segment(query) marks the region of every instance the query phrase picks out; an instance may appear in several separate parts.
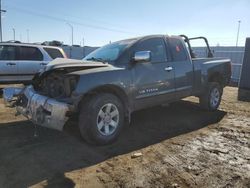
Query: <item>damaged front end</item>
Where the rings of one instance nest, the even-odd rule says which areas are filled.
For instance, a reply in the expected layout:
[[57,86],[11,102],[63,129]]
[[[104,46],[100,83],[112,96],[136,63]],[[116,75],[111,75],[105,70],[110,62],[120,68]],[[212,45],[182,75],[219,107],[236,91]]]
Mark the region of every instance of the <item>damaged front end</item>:
[[33,84],[29,86],[21,88],[5,88],[3,91],[3,96],[5,105],[9,107],[16,107],[16,115],[23,115],[35,124],[54,129],[59,130],[63,130],[64,125],[69,118],[69,115],[73,113],[75,108],[71,97],[72,92],[75,88],[77,84],[78,80],[78,76],[73,75],[69,75],[67,71],[63,70],[53,70],[41,76],[39,76],[33,80]]
[[63,126],[69,118],[70,114],[76,112],[76,107],[78,103],[81,99],[81,96],[75,95],[72,98],[72,93],[76,88],[78,84],[79,78],[79,74],[74,74],[75,70],[76,71],[91,69],[96,68],[107,67],[107,64],[91,62],[84,62],[79,60],[63,59],[59,58],[49,63],[42,72],[36,74],[32,81],[32,85],[26,87],[18,88],[5,88],[3,91],[3,96],[6,106],[12,107],[16,107],[17,115],[22,114],[34,123],[42,126],[59,130],[63,130]]
[[24,88],[22,87],[11,87],[3,89],[3,94],[4,102],[5,106],[10,107],[14,107],[16,103],[17,98]]
[[63,127],[69,117],[67,117],[67,113],[72,110],[73,106],[64,102],[60,102],[52,98],[38,94],[34,89],[33,86],[29,86],[22,88],[5,88],[3,91],[3,96],[6,106],[16,106],[17,115],[22,114],[34,123],[42,126],[58,130],[63,130]]

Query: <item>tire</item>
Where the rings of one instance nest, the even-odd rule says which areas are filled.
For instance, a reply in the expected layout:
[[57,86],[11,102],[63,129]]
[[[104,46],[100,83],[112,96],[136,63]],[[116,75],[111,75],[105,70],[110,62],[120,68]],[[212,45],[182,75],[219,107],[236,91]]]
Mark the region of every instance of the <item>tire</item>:
[[209,111],[213,111],[217,110],[219,106],[221,101],[221,97],[223,93],[223,89],[219,83],[215,82],[209,82],[207,88],[205,92],[202,96],[199,97],[200,106],[204,109]]
[[87,142],[91,144],[104,145],[114,142],[118,137],[124,125],[124,109],[123,105],[119,99],[115,95],[107,93],[102,93],[93,96],[87,101],[82,103],[79,116],[79,127],[81,135]]

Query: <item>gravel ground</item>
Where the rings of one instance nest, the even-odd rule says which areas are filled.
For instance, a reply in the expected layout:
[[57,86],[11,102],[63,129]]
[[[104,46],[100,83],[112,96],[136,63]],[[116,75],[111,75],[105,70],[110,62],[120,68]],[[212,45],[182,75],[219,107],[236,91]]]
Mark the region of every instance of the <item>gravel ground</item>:
[[[197,103],[197,99],[193,97],[174,103],[167,107],[156,107],[134,113],[132,119],[132,123],[124,132],[116,143],[107,146],[97,147],[86,144],[80,137],[76,120],[68,121],[66,131],[61,132],[39,127],[38,132],[39,137],[34,137],[34,126],[20,116],[16,117],[13,109],[8,109],[4,107],[2,99],[0,99],[0,187],[75,187],[200,187],[250,187],[250,103],[237,101],[237,88],[227,87],[224,91],[222,103],[219,110],[215,112],[207,112],[200,109]],[[136,153],[142,153],[139,157],[131,157]]]

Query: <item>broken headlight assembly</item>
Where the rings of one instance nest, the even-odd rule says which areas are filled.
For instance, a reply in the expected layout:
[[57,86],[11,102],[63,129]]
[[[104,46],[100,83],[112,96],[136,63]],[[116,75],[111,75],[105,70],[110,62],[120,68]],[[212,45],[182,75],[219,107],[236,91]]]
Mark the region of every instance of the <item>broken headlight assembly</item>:
[[77,83],[79,79],[79,76],[75,75],[68,75],[56,73],[57,74],[51,74],[46,77],[42,79],[37,90],[43,95],[47,96],[51,98],[60,99],[67,98],[71,96],[72,91],[74,91],[76,87]]

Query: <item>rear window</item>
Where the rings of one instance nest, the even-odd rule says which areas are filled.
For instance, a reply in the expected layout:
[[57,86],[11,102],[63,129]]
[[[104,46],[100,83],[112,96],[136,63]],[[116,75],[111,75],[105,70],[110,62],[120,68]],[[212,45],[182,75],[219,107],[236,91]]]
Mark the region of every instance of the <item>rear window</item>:
[[41,61],[43,60],[43,56],[39,49],[34,47],[28,47],[22,46],[20,47],[19,56],[19,60],[24,60],[37,61]]
[[183,61],[187,60],[187,57],[186,50],[181,40],[176,38],[169,38],[169,42],[171,51],[173,58],[174,61]]
[[60,52],[60,50],[52,48],[44,48],[44,49],[49,55],[52,59],[59,58],[64,58],[63,54]]
[[16,48],[15,46],[11,46],[3,45],[1,46],[0,47],[0,60],[16,60]]

